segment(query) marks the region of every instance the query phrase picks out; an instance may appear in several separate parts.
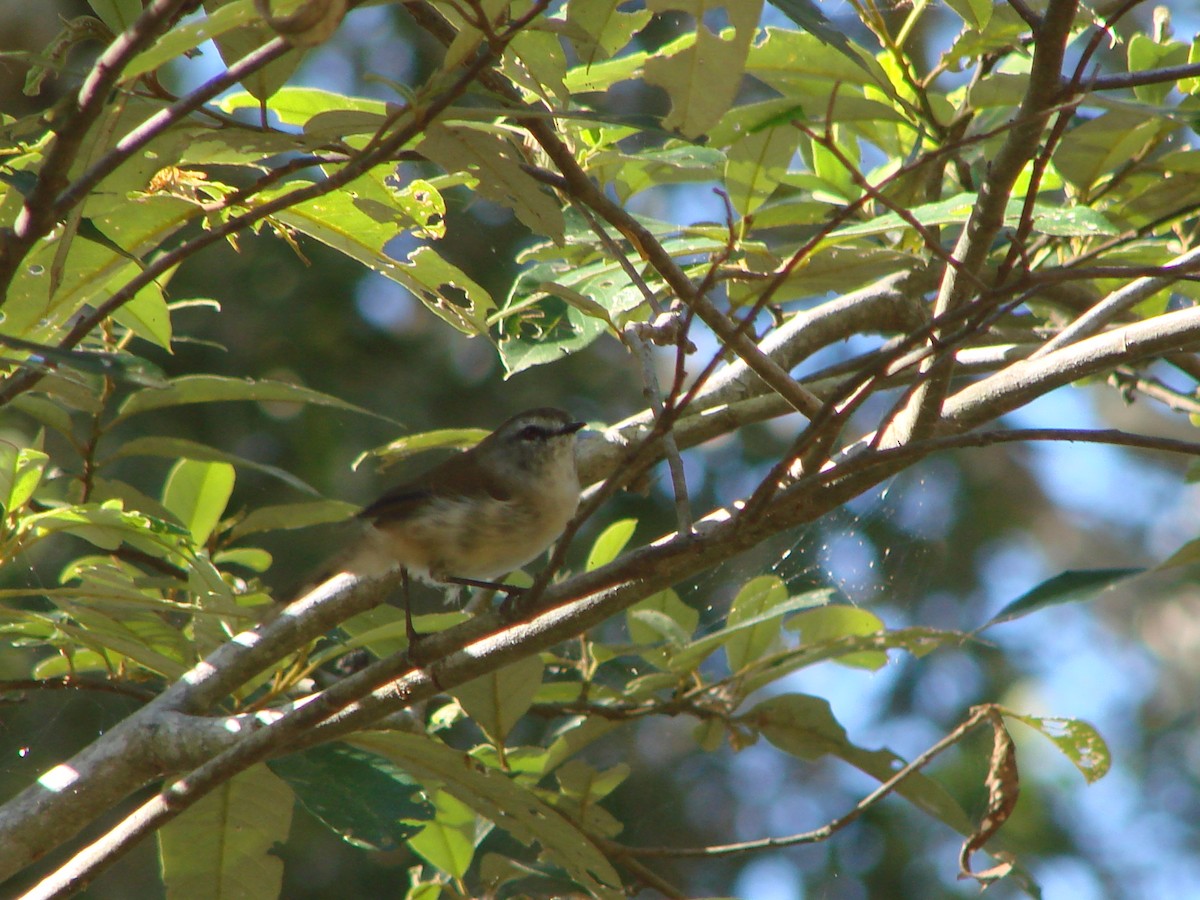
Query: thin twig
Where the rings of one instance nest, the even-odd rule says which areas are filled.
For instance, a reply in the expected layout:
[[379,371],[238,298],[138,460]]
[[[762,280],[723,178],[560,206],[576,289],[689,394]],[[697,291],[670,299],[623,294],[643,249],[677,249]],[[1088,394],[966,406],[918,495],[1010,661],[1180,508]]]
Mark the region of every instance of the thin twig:
[[899,770],[856,804],[850,811],[819,828],[786,836],[766,838],[723,845],[700,847],[632,847],[617,845],[626,856],[659,858],[713,858],[814,843],[824,841],[859,818],[864,813],[899,787],[903,781],[927,765],[942,752],[958,743],[988,716],[987,712],[976,710],[961,724]]

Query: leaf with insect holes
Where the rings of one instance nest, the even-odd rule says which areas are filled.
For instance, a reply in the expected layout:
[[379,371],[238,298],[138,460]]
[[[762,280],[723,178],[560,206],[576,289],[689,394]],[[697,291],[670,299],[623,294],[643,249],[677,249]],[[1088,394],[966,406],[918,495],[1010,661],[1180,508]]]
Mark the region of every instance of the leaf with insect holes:
[[535,233],[561,239],[565,225],[560,205],[543,186],[521,168],[524,162],[508,135],[487,127],[435,124],[427,129],[417,151],[435,162],[448,172],[467,172],[477,179],[476,189],[480,195],[510,208],[524,225]]
[[1074,764],[1089,783],[1093,783],[1106,775],[1111,765],[1111,754],[1106,743],[1094,726],[1081,720],[1053,717],[1039,717],[1014,712],[1006,709],[1003,713],[1028,725],[1053,742],[1066,757]]

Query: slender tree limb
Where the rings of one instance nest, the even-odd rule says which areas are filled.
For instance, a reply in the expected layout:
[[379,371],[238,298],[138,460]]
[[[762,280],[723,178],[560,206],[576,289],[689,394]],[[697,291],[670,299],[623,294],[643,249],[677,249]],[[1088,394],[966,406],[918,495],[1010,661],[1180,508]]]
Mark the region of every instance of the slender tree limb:
[[168,107],[152,115],[117,141],[114,146],[68,186],[55,198],[53,212],[59,218],[85,199],[88,193],[120,165],[173,125],[182,121],[210,100],[292,49],[291,45],[282,38],[274,38],[231,65],[222,73]]
[[1200,62],[1189,63],[1155,69],[1142,70],[1126,73],[1095,76],[1084,84],[1084,88],[1089,92],[1116,90],[1123,90],[1146,85],[1171,83],[1187,78],[1200,77]]
[[125,66],[139,53],[146,48],[182,14],[199,5],[198,0],[150,0],[137,19],[100,54],[73,100],[56,108],[59,118],[54,139],[46,154],[35,183],[10,229],[0,230],[0,306],[7,295],[18,266],[35,243],[55,225],[61,215],[54,200],[67,182],[67,174],[90,130],[104,110],[110,92],[115,86]]
[[1103,298],[1035,353],[1033,358],[1039,358],[1050,354],[1071,343],[1095,334],[1127,310],[1184,277],[1194,274],[1200,265],[1200,247],[1196,247],[1160,267],[1161,274],[1139,278],[1115,290]]
[[856,820],[863,814],[898,788],[906,779],[926,766],[945,750],[958,743],[972,730],[987,718],[987,713],[976,710],[966,720],[903,767],[857,803],[850,811],[819,828],[786,836],[760,839],[718,846],[696,847],[630,847],[626,845],[615,845],[611,851],[624,855],[642,858],[714,858],[813,843],[824,841]]

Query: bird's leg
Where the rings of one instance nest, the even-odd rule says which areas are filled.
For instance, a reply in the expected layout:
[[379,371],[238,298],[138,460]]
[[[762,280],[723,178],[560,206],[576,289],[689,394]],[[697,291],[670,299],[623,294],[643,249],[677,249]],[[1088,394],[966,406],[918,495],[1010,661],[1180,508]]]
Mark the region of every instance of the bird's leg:
[[412,606],[409,574],[407,568],[401,568],[402,589],[404,596],[405,615],[406,633],[410,650],[415,648],[422,635],[417,632],[414,626],[412,616]]

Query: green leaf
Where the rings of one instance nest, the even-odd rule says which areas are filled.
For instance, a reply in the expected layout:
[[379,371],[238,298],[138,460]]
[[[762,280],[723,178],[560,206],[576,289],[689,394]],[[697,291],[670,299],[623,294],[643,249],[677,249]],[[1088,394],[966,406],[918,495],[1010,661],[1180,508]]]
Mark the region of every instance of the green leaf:
[[235,475],[233,467],[226,463],[182,459],[172,468],[165,483],[162,500],[165,507],[180,519],[189,530],[196,546],[204,546],[223,514],[234,485]]
[[[100,375],[135,384],[163,387],[164,382],[160,368],[148,361],[124,352],[118,353],[84,350],[65,350],[7,335],[0,335],[0,345],[29,352],[22,361],[25,365],[50,372],[50,364],[59,369],[68,369],[82,373]],[[60,419],[46,423],[58,428]],[[44,380],[42,390],[46,389]]]
[[621,202],[626,202],[633,196],[645,190],[675,183],[704,182],[717,180],[726,162],[726,154],[715,147],[702,147],[675,141],[660,149],[649,149],[637,153],[625,152],[619,145],[596,153],[588,159],[588,171],[601,182],[612,182]]
[[[842,85],[838,92],[849,91],[851,86],[870,84],[889,95],[893,93],[888,77],[878,62],[852,45],[839,33],[821,34],[814,28],[804,27],[811,33],[768,27],[765,38],[751,48],[746,71],[795,101],[801,98],[810,111],[819,110],[822,118],[835,85]],[[801,85],[808,90],[796,92]],[[791,14],[791,8],[783,10]],[[804,5],[812,6],[805,0]]]
[[724,174],[725,185],[732,205],[739,214],[746,216],[758,209],[774,192],[794,155],[799,142],[800,133],[788,124],[756,131],[735,142],[729,149]]
[[[651,54],[645,51],[635,51],[601,63],[578,66],[569,71],[564,79],[564,85],[573,93],[584,93],[606,90],[616,83],[636,77]],[[670,57],[695,44],[696,31],[689,31],[657,49],[657,54]]]
[[[304,128],[308,133],[314,118],[349,112],[359,114],[364,122],[370,121],[381,125],[389,112],[389,104],[380,100],[352,96],[312,87],[286,86],[276,91],[267,102],[267,108],[278,117],[281,123]],[[230,94],[221,98],[215,105],[224,112],[231,113],[241,109],[259,110],[260,101],[248,92]],[[240,4],[230,4],[217,14],[225,13],[231,8]],[[311,129],[321,136],[324,129]]]
[[550,324],[554,331],[545,331],[534,337],[506,336],[499,342],[499,350],[507,379],[529,368],[554,362],[587,347],[606,331],[606,325],[603,320],[587,315],[571,305],[561,314],[551,319]]
[[237,522],[231,530],[231,536],[236,539],[249,534],[280,530],[288,530],[346,521],[358,512],[359,506],[337,500],[322,500],[310,502],[275,505],[256,509]]
[[204,897],[277,897],[282,887],[283,862],[275,850],[287,841],[294,804],[292,793],[286,783],[271,773],[265,765],[257,765],[225,782],[157,831],[162,876],[169,900]]
[[[1200,561],[1200,537],[1185,543],[1169,557],[1154,568],[1157,570],[1162,570],[1195,564]],[[1192,484],[1196,480],[1193,476],[1193,464],[1189,465],[1188,480]]]
[[125,616],[123,620],[82,603],[70,601],[60,596],[54,596],[56,604],[70,615],[71,621],[57,622],[58,629],[79,645],[101,653],[106,650],[110,669],[138,667],[172,681],[180,677],[189,669],[193,656],[179,632],[155,615]]
[[[686,644],[690,635],[672,615],[655,609],[630,609],[627,619],[631,630],[639,629],[639,636],[648,636],[648,639],[638,643],[661,643],[665,641],[669,648],[679,648]],[[657,651],[653,658],[664,658]]]
[[[802,641],[806,644],[817,644],[833,641],[849,636],[865,636],[885,631],[885,626],[881,619],[868,611],[844,604],[832,604],[821,608],[798,613],[787,625],[788,629],[800,631]],[[887,664],[886,650],[850,653],[834,658],[837,662],[849,666],[877,670]]]
[[441,166],[446,172],[467,172],[478,180],[476,190],[483,196],[510,208],[524,225],[535,233],[561,240],[564,229],[564,221],[560,205],[544,187],[520,167],[524,162],[508,137],[482,128],[460,125],[435,124],[428,128],[417,150]]
[[478,443],[490,433],[485,429],[473,428],[453,428],[429,431],[405,436],[380,447],[366,451],[354,460],[352,468],[356,469],[365,459],[372,458],[381,459],[385,468],[425,452],[434,450],[455,449],[466,449]]
[[61,531],[69,532],[110,552],[125,542],[157,557],[163,557],[179,553],[190,539],[187,532],[174,524],[142,513],[124,510],[120,501],[112,500],[97,504],[86,504],[58,507],[21,518],[20,531],[37,539]]
[[829,660],[837,660],[854,655],[901,648],[919,657],[943,646],[961,646],[970,636],[958,631],[947,631],[924,627],[912,627],[859,636],[851,635],[801,646],[767,659],[769,664],[741,679],[740,686],[745,696],[783,678],[792,672]]
[[11,406],[43,425],[56,431],[66,437],[70,437],[73,433],[73,425],[69,409],[42,396],[27,392],[13,399]]
[[[173,332],[169,308],[161,288],[157,282],[152,281],[140,290],[133,298],[112,313],[113,319],[140,337],[170,352]],[[124,285],[125,277],[119,277],[110,283],[110,290],[115,291]]]
[[429,246],[421,246],[409,254],[405,262],[385,273],[411,291],[429,310],[455,328],[468,335],[486,336],[490,316],[496,308],[495,302],[488,291]]
[[1095,595],[1112,586],[1141,574],[1147,570],[1140,568],[1119,568],[1091,570],[1068,570],[1042,583],[1008,604],[981,627],[985,628],[1013,620],[1054,605],[1093,599]]
[[[223,32],[213,39],[227,68],[277,36],[274,31],[259,17],[248,24]],[[305,55],[302,50],[294,49],[250,74],[241,82],[246,90],[259,100],[264,102],[283,86],[299,65]],[[204,0],[205,10],[212,13],[225,4],[224,0]],[[285,4],[279,4],[273,7],[275,15],[287,15]]]
[[139,456],[150,456],[170,458],[186,457],[193,460],[209,462],[222,462],[264,473],[281,481],[298,490],[311,495],[317,495],[318,491],[310,485],[283,469],[262,463],[197,442],[182,438],[159,436],[147,436],[126,441],[110,456],[105,458],[103,465],[118,459]]
[[961,17],[968,26],[981,30],[987,27],[990,21],[993,10],[993,0],[947,0],[947,4]]
[[759,626],[794,611],[827,603],[833,591],[829,589],[818,589],[788,598],[772,606],[764,612],[739,621],[675,650],[670,649],[669,658],[670,668],[676,672],[692,671],[706,658],[736,635],[751,632]]
[[[1130,36],[1127,47],[1128,55],[1128,68],[1131,73],[1138,71],[1164,68],[1186,64],[1189,53],[1189,45],[1179,41],[1166,40],[1161,43],[1152,36],[1144,33],[1135,33]],[[1173,80],[1163,80],[1162,82],[1133,86],[1134,95],[1142,104],[1153,105],[1165,102],[1173,87]]]
[[617,558],[632,537],[638,523],[638,519],[626,518],[615,522],[608,526],[597,538],[593,545],[585,564],[585,571],[592,571],[605,565]]
[[[267,551],[260,548],[248,547],[241,547],[219,551],[212,556],[214,564],[220,566],[237,565],[257,573],[263,573],[269,569],[273,561],[272,555]],[[241,603],[246,602],[246,594],[238,598]]]
[[22,509],[33,496],[42,479],[46,467],[49,461],[49,456],[40,450],[28,447],[18,447],[0,440],[0,506],[5,514],[11,515]]
[[727,625],[731,626],[755,618],[762,620],[758,625],[731,635],[724,647],[730,671],[737,673],[747,664],[756,660],[777,641],[780,633],[781,623],[778,617],[769,615],[774,608],[787,602],[789,598],[786,585],[777,576],[760,576],[749,581],[741,588],[731,604]]
[[[833,715],[827,701],[822,698],[799,694],[787,694],[764,701],[737,719],[740,723],[754,728],[780,749],[806,761],[814,761],[826,755],[838,757],[882,782],[890,779],[903,764],[903,760],[889,750],[867,751],[856,746],[849,741],[843,728]],[[960,806],[937,782],[920,772],[915,772],[899,784],[896,791],[915,805],[964,834],[972,833],[973,825]]]
[[[319,663],[334,659],[351,649],[365,646],[376,658],[383,658],[406,649],[408,642],[405,616],[402,609],[388,604],[383,604],[353,617],[340,625],[340,630],[350,638],[346,641],[335,645],[313,658]],[[414,624],[418,632],[426,634],[444,630],[468,619],[470,614],[461,610],[443,612],[413,616]]]
[[666,669],[669,665],[669,651],[681,647],[687,643],[695,632],[700,620],[699,612],[681,600],[673,589],[669,588],[648,597],[625,611],[626,626],[635,649],[643,658],[660,669]]
[[[1088,207],[1065,207],[1039,203],[1034,206],[1033,217],[1035,229],[1043,233],[1058,236],[1094,236],[1119,234],[1121,230],[1099,212]],[[912,207],[909,211],[911,218],[925,227],[929,227],[965,224],[975,204],[975,194],[961,193],[934,203]],[[867,222],[838,229],[830,235],[830,240],[876,235],[899,229],[910,229],[911,225],[895,213],[886,213]],[[1023,213],[1023,198],[1014,198],[1007,203],[1005,214],[1005,225],[1018,224]]]
[[1079,770],[1090,784],[1106,775],[1111,765],[1111,754],[1104,739],[1092,725],[1081,720],[1052,717],[1039,717],[1018,713],[1005,709],[1003,714],[1016,719],[1035,729],[1055,743],[1059,749]]
[[628,778],[632,770],[628,763],[619,763],[601,772],[582,760],[575,759],[564,764],[556,771],[556,779],[562,792],[566,795],[586,803],[597,802],[607,796]]
[[516,723],[530,707],[541,684],[544,666],[539,656],[531,656],[457,687],[452,692],[467,713],[488,735],[494,742],[502,743]]
[[569,3],[567,10],[567,21],[572,29],[567,33],[586,69],[599,60],[608,59],[629,44],[633,34],[646,27],[653,14],[647,9],[624,12],[618,11],[618,2],[580,2]]
[[563,868],[580,887],[602,900],[621,900],[625,895],[620,886],[621,880],[604,855],[583,833],[542,801],[535,792],[495,771],[464,764],[462,752],[420,736],[393,732],[358,735],[352,742],[370,751],[386,756],[419,781],[426,784],[437,784],[479,814],[500,826],[514,838],[526,844],[537,841],[552,860]]
[[125,31],[142,13],[142,5],[140,0],[89,0],[89,5],[104,24],[114,35],[118,35]]
[[136,414],[174,406],[198,403],[239,401],[304,403],[332,407],[390,421],[388,418],[330,395],[295,384],[270,380],[239,379],[212,375],[193,375],[172,379],[166,388],[150,388],[135,392],[121,404],[115,421],[120,422]]
[[477,820],[473,810],[446,791],[438,791],[434,794],[435,816],[419,833],[408,841],[410,847],[434,867],[456,878],[463,878],[473,859],[477,840]]
[[801,28],[823,43],[835,48],[861,66],[861,62],[855,54],[844,33],[834,26],[811,0],[771,0],[772,5],[779,9]]
[[154,41],[151,47],[137,55],[121,72],[122,81],[128,81],[168,63],[199,46],[205,42],[234,28],[261,19],[252,0],[238,0],[229,3],[201,18],[175,27]]
[[1147,111],[1123,109],[1106,112],[1067,131],[1054,155],[1054,163],[1057,170],[1068,182],[1082,190],[1088,191],[1135,157],[1156,138],[1166,125],[1153,119]]
[[405,840],[419,832],[434,815],[434,808],[426,798],[420,785],[388,759],[342,743],[322,745],[269,761],[270,769],[287,782],[305,808],[344,840],[358,847],[381,851],[395,850]]
[[[718,123],[731,106],[742,83],[742,76],[761,10],[762,0],[743,0],[725,7],[733,29],[725,29],[719,36],[710,31],[701,19],[697,19],[694,43],[671,55],[656,54],[645,61],[643,78],[647,83],[661,86],[671,98],[672,109],[663,122],[664,128],[677,130],[689,138],[696,138]],[[691,11],[692,7],[684,0],[655,0],[648,5],[651,10],[682,9]]]

